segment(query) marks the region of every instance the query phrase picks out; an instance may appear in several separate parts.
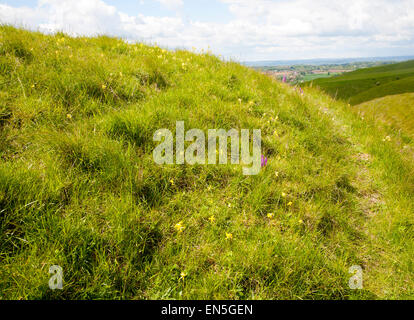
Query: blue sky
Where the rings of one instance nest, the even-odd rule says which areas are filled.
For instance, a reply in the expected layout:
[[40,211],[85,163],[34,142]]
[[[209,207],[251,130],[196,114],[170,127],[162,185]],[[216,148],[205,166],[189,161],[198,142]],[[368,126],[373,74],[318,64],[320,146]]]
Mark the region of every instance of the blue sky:
[[211,49],[214,53],[238,60],[273,60],[385,56],[414,55],[414,0],[219,0],[84,0],[80,1],[64,0],[0,0],[0,22],[23,26],[30,29],[51,32],[61,30],[76,35],[94,35],[103,33],[122,37],[132,41],[143,41],[153,43],[169,48],[183,48]]
[[[213,0],[191,0],[183,1],[184,5],[179,8],[180,10],[173,10],[179,7],[169,7],[158,1],[146,0],[105,0],[104,2],[115,7],[121,11],[132,15],[140,13],[146,15],[159,17],[175,15],[178,12],[192,19],[205,22],[225,22],[230,20],[231,16],[227,5],[219,1]],[[33,8],[37,6],[38,2],[37,0],[0,0],[0,4],[6,4],[15,7],[20,7],[25,6]]]

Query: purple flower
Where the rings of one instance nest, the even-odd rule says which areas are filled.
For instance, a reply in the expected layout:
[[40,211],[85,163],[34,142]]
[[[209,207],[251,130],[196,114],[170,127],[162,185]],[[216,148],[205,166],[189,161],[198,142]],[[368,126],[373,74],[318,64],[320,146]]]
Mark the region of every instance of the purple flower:
[[261,161],[261,166],[262,168],[266,166],[268,161],[268,158],[263,155],[262,154]]
[[286,76],[286,74],[283,78],[282,82],[285,83],[286,83],[286,79],[287,81]]

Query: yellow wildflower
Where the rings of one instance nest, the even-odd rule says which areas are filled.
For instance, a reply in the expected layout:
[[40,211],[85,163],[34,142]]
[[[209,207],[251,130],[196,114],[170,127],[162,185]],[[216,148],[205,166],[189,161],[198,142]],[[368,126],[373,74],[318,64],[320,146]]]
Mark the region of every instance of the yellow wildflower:
[[185,227],[183,224],[183,221],[179,221],[181,222],[177,223],[174,227],[178,233],[182,233],[184,231]]
[[286,198],[287,196],[288,195],[284,192],[281,193],[283,194],[281,194],[283,198]]
[[184,272],[181,272],[180,275],[180,279],[183,280],[184,280],[184,278],[188,275]]
[[276,178],[277,177],[279,177],[279,172],[277,170],[275,173]]
[[293,202],[290,202],[286,205],[291,206],[293,205]]
[[171,179],[170,182],[173,187],[175,184],[174,179]]
[[71,114],[67,114],[66,116],[68,119],[72,119],[72,115]]
[[106,89],[106,85],[104,84],[102,84],[102,89],[105,90]]
[[233,237],[232,233],[226,233],[226,239],[228,240],[232,240],[233,238]]
[[274,213],[268,213],[267,216],[269,219],[273,219],[274,217]]
[[215,222],[215,218],[213,214],[209,219],[210,222],[213,223]]

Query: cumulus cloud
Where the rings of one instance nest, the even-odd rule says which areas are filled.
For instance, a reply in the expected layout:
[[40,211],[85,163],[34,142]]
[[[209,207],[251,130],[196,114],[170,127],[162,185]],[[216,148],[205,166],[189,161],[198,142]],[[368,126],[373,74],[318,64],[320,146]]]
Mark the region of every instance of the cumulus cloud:
[[[73,34],[95,35],[104,33],[134,40],[144,40],[173,48],[178,47],[191,47],[206,48],[209,44],[215,52],[241,59],[274,59],[381,55],[414,54],[414,0],[311,0],[280,0],[276,1],[264,0],[219,0],[227,5],[232,19],[220,22],[204,22],[188,19],[184,19],[179,16],[153,17],[140,14],[134,16],[124,13],[100,0],[73,1],[69,0],[40,0],[35,8],[15,7],[0,4],[0,21],[24,26],[48,32],[60,30]],[[183,0],[156,0],[168,8],[177,9],[184,5]]]
[[106,4],[100,0],[75,1],[67,0],[40,0],[34,9],[25,7],[20,8],[16,8],[6,5],[0,5],[0,21],[3,23],[15,24],[46,32],[63,31],[73,34],[86,35],[91,35],[99,33],[119,33],[122,29],[120,17],[115,7]]
[[169,9],[176,9],[183,6],[184,4],[183,0],[155,0],[160,3],[164,6]]

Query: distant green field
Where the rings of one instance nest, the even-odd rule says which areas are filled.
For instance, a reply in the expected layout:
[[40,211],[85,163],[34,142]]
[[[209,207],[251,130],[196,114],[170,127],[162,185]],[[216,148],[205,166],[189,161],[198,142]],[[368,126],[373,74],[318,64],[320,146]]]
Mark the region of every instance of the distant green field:
[[414,60],[406,62],[371,68],[361,69],[356,71],[347,73],[337,77],[316,79],[307,83],[318,86],[332,96],[338,98],[343,99],[354,105],[385,96],[405,93],[414,92]]
[[334,76],[339,75],[338,73],[332,74],[324,73],[326,74],[308,74],[303,77],[303,80],[306,81],[312,81],[317,79],[328,78]]
[[377,99],[355,106],[355,109],[368,120],[373,120],[378,123],[390,126],[397,131],[401,131],[405,134],[414,137],[414,93],[405,93],[407,94],[393,95]]

